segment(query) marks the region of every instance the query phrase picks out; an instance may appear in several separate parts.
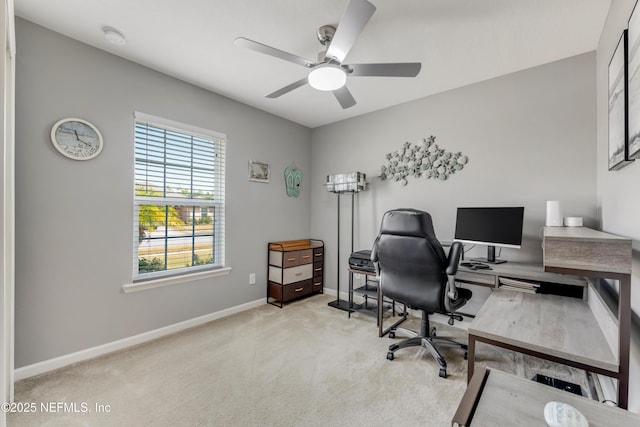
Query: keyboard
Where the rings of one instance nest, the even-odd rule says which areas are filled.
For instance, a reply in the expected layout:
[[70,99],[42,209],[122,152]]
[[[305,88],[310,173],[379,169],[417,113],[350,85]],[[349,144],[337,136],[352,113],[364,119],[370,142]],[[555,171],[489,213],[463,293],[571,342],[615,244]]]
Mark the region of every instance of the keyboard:
[[484,263],[480,262],[471,261],[469,262],[461,262],[460,265],[461,266],[472,269],[490,269],[492,268],[488,265]]

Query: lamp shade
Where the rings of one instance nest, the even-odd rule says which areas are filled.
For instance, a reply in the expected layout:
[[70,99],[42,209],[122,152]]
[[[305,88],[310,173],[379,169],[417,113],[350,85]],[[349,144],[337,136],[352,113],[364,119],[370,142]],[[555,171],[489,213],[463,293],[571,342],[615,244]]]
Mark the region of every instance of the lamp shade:
[[345,70],[339,66],[334,64],[321,64],[314,67],[310,72],[308,76],[308,82],[314,89],[325,91],[332,91],[340,88],[345,85],[347,77]]

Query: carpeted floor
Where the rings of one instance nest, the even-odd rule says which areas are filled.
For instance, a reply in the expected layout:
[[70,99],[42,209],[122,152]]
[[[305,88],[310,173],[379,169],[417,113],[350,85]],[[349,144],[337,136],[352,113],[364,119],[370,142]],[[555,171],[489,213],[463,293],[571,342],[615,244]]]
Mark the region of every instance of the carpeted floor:
[[[330,296],[320,295],[287,304],[283,309],[266,305],[158,340],[16,383],[16,402],[33,404],[34,413],[8,413],[8,426],[351,426],[448,426],[466,387],[466,363],[461,352],[451,349],[442,349],[448,364],[448,379],[439,378],[436,362],[417,348],[400,350],[393,361],[386,360],[387,347],[394,340],[378,337],[374,319],[359,314],[348,320],[346,312],[327,307]],[[479,365],[488,365],[526,377],[541,373],[587,386],[583,372],[479,344],[476,357]],[[439,335],[466,341],[466,331],[444,325],[437,325]],[[418,330],[418,319],[411,319],[403,324]]]

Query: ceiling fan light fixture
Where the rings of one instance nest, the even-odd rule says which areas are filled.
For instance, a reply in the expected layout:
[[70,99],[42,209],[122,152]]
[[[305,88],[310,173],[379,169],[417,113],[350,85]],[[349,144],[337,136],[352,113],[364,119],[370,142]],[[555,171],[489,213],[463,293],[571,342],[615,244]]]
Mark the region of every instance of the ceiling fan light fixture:
[[316,66],[309,72],[308,79],[309,85],[318,90],[325,91],[334,91],[344,86],[347,79],[346,71],[338,65],[334,64],[321,64]]

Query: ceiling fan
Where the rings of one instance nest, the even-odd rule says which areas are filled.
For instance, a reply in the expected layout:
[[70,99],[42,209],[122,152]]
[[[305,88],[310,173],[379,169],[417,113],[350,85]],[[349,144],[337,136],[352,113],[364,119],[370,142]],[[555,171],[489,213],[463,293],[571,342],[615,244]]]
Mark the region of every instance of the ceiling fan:
[[387,63],[343,64],[345,58],[376,9],[374,5],[365,0],[351,0],[346,9],[337,28],[331,25],[326,25],[319,28],[317,34],[319,41],[327,49],[319,53],[316,62],[298,56],[246,38],[240,37],[235,40],[236,45],[246,48],[300,65],[309,69],[308,76],[271,93],[265,96],[269,98],[277,98],[306,84],[323,91],[332,91],[343,109],[350,108],[357,103],[345,85],[348,76],[359,77],[373,76],[378,77],[415,77],[421,69],[421,63]]

